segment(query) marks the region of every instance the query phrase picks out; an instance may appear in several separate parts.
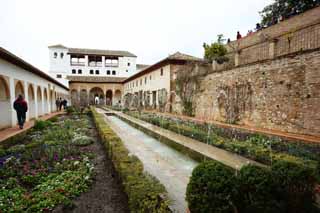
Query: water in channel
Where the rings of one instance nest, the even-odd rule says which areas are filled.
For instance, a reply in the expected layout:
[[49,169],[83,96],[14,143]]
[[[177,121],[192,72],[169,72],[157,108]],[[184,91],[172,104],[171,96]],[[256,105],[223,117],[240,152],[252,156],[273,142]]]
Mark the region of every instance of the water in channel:
[[156,177],[166,188],[169,196],[172,201],[172,208],[177,212],[186,212],[187,204],[185,200],[186,188],[193,169],[198,163],[189,157],[162,143],[158,140],[131,126],[117,117],[115,116],[106,116],[105,118],[111,127],[123,141],[130,152],[138,157],[143,162],[145,171]]

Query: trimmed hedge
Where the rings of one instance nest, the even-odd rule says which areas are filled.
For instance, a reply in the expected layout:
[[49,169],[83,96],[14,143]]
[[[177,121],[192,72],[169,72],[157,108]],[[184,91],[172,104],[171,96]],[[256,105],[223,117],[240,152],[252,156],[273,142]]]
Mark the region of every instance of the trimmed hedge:
[[235,187],[235,179],[234,172],[232,169],[214,161],[209,161],[202,163],[193,170],[192,176],[189,183],[187,187],[186,198],[188,202],[189,206],[189,210],[192,212],[201,212],[205,213],[210,212],[232,212],[233,207],[231,203],[232,201],[231,196]]
[[163,185],[159,183],[160,182],[150,175],[146,174],[143,170],[143,164],[136,156],[130,155],[128,151],[121,140],[106,123],[103,116],[97,112],[92,106],[91,110],[97,127],[104,146],[114,165],[116,170],[118,173],[122,182],[125,191],[128,196],[129,207],[132,212],[171,212],[169,208],[169,200],[165,189]]
[[243,166],[240,171],[236,172],[230,168],[216,161],[209,161],[200,164],[195,168],[187,188],[187,192],[186,199],[191,212],[221,212],[254,213],[258,212],[263,213],[272,213],[276,212],[285,213],[305,213],[320,212],[315,206],[315,187],[316,183],[313,171],[307,167],[289,162],[277,162],[270,168],[263,168],[252,165]]

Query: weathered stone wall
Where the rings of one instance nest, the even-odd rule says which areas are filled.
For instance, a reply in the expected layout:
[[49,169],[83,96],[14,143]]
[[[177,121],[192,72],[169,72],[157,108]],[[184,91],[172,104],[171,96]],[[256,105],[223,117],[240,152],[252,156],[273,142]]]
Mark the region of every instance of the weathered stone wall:
[[213,72],[201,81],[201,86],[200,93],[196,102],[196,117],[230,123],[242,124],[246,125],[295,133],[320,136],[320,49],[315,49],[304,52],[296,53],[259,63],[237,67],[233,69]]
[[[299,15],[293,17],[280,23],[259,31],[251,35],[227,44],[226,47],[228,51],[228,55],[231,59],[229,64],[232,63],[236,66],[259,62],[297,52],[312,49],[320,48],[320,7],[318,7]],[[224,67],[218,67],[220,70]]]

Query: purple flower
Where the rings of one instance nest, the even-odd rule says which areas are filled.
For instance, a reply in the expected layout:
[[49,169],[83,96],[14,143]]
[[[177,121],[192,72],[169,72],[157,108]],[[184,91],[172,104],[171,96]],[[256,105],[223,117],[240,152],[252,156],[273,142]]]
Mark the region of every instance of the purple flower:
[[54,161],[58,161],[59,159],[57,154],[54,154]]

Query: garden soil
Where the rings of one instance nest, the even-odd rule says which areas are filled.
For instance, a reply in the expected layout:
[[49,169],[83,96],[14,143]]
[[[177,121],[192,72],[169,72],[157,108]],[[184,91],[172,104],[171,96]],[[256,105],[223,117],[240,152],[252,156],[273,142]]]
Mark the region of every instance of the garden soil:
[[128,203],[127,197],[119,180],[117,177],[117,174],[110,159],[107,158],[105,153],[104,148],[100,142],[98,137],[97,130],[93,127],[89,127],[91,132],[91,136],[96,139],[94,144],[84,147],[89,150],[96,155],[93,161],[95,165],[95,172],[96,172],[92,186],[89,190],[73,200],[74,205],[71,209],[67,209],[59,205],[53,212],[58,213],[63,213],[67,212],[74,213],[91,213],[110,212],[125,213],[129,212]]

